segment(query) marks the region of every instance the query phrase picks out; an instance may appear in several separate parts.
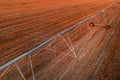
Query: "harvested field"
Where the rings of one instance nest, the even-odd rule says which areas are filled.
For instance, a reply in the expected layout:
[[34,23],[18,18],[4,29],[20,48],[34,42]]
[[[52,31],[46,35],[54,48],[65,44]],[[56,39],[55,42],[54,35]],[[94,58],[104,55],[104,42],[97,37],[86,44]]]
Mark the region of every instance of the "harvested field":
[[[66,1],[66,5],[56,5],[48,7],[43,8],[41,7],[40,9],[36,8],[30,11],[25,12],[20,14],[19,10],[5,10],[0,14],[1,19],[0,22],[0,66],[5,64],[28,51],[31,50],[37,46],[50,38],[56,34],[93,15],[99,12],[112,4],[114,4],[106,11],[97,16],[87,20],[80,24],[76,25],[76,27],[60,35],[44,46],[35,50],[28,56],[22,58],[14,64],[11,65],[4,70],[0,71],[0,76],[1,80],[34,80],[34,76],[36,80],[120,80],[120,57],[120,53],[119,55],[120,49],[120,37],[119,39],[120,31],[119,27],[120,23],[120,6],[119,2],[113,3],[113,0],[109,1],[105,1],[100,3],[99,1],[94,1],[94,3],[90,2],[93,0],[87,2],[81,1],[81,5],[76,2],[69,4]],[[89,23],[94,23],[95,25],[89,28]],[[110,29],[106,29],[106,25],[110,25]],[[8,11],[8,13],[4,15],[5,11]],[[33,74],[31,68],[32,68],[34,73]],[[13,13],[17,13],[14,16]],[[21,9],[24,11],[25,9]]]

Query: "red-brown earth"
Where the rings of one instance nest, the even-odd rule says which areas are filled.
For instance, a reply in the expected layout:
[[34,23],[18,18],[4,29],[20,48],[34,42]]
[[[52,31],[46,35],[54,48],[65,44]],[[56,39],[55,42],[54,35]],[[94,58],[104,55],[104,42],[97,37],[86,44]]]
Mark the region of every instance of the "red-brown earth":
[[[98,25],[91,29],[87,26],[90,21],[95,22],[92,20],[86,21],[86,22],[77,26],[78,27],[62,35],[64,37],[60,37],[55,40],[52,45],[49,44],[40,49],[37,50],[32,53],[32,58],[33,66],[35,74],[35,78],[38,80],[97,80],[120,80],[119,61],[119,55],[120,57],[119,50],[119,40],[119,35],[120,27],[119,29],[120,21],[120,14],[119,9],[120,4],[116,3],[105,13],[97,17],[98,23],[103,24],[107,24],[111,25],[111,30],[106,30],[105,26]],[[23,1],[19,0],[20,1],[13,0],[9,1],[5,0],[0,0],[0,10],[1,8],[0,17],[0,66],[1,66],[20,55],[27,51],[28,51],[59,32],[73,25],[91,15],[101,11],[101,10],[115,2],[114,0],[91,0],[87,1],[83,0],[60,0],[62,1],[48,0],[44,1],[36,0]],[[1,71],[0,78],[3,80],[23,80],[14,64],[9,67],[5,69],[8,71]],[[23,58],[17,63],[26,79],[29,80],[32,78],[31,73],[28,56]],[[71,51],[71,49],[76,53],[77,57],[73,56],[74,52]],[[72,43],[73,48],[70,47]]]

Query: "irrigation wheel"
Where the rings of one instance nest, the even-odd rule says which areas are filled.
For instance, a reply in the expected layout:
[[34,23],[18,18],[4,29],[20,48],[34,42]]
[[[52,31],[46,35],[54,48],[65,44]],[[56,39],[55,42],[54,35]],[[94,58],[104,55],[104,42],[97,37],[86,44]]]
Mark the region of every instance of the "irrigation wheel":
[[106,29],[110,29],[110,25],[106,25]]

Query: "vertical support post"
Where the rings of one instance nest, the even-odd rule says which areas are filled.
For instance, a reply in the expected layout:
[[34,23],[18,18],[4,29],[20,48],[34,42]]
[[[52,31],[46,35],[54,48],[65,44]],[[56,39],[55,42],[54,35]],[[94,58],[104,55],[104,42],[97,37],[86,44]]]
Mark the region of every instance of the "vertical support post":
[[32,76],[33,80],[35,80],[35,77],[33,68],[31,56],[29,53],[30,66],[32,72]]
[[15,65],[23,79],[24,80],[26,80],[22,72],[16,62]]

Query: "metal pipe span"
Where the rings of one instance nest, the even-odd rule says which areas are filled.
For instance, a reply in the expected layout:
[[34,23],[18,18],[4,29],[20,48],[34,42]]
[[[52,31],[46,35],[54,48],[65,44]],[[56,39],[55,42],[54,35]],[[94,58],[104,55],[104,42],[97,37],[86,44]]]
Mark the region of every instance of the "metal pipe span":
[[112,5],[109,6],[105,8],[99,12],[89,17],[84,19],[85,20],[80,21],[72,26],[60,32],[47,40],[37,46],[26,52],[12,60],[5,64],[1,66],[0,67],[0,71],[4,70],[6,68],[11,65],[15,63],[22,58],[30,54],[34,51],[42,47],[47,44],[60,35],[65,33],[71,30],[77,26],[78,25],[90,19],[102,14],[108,10]]

